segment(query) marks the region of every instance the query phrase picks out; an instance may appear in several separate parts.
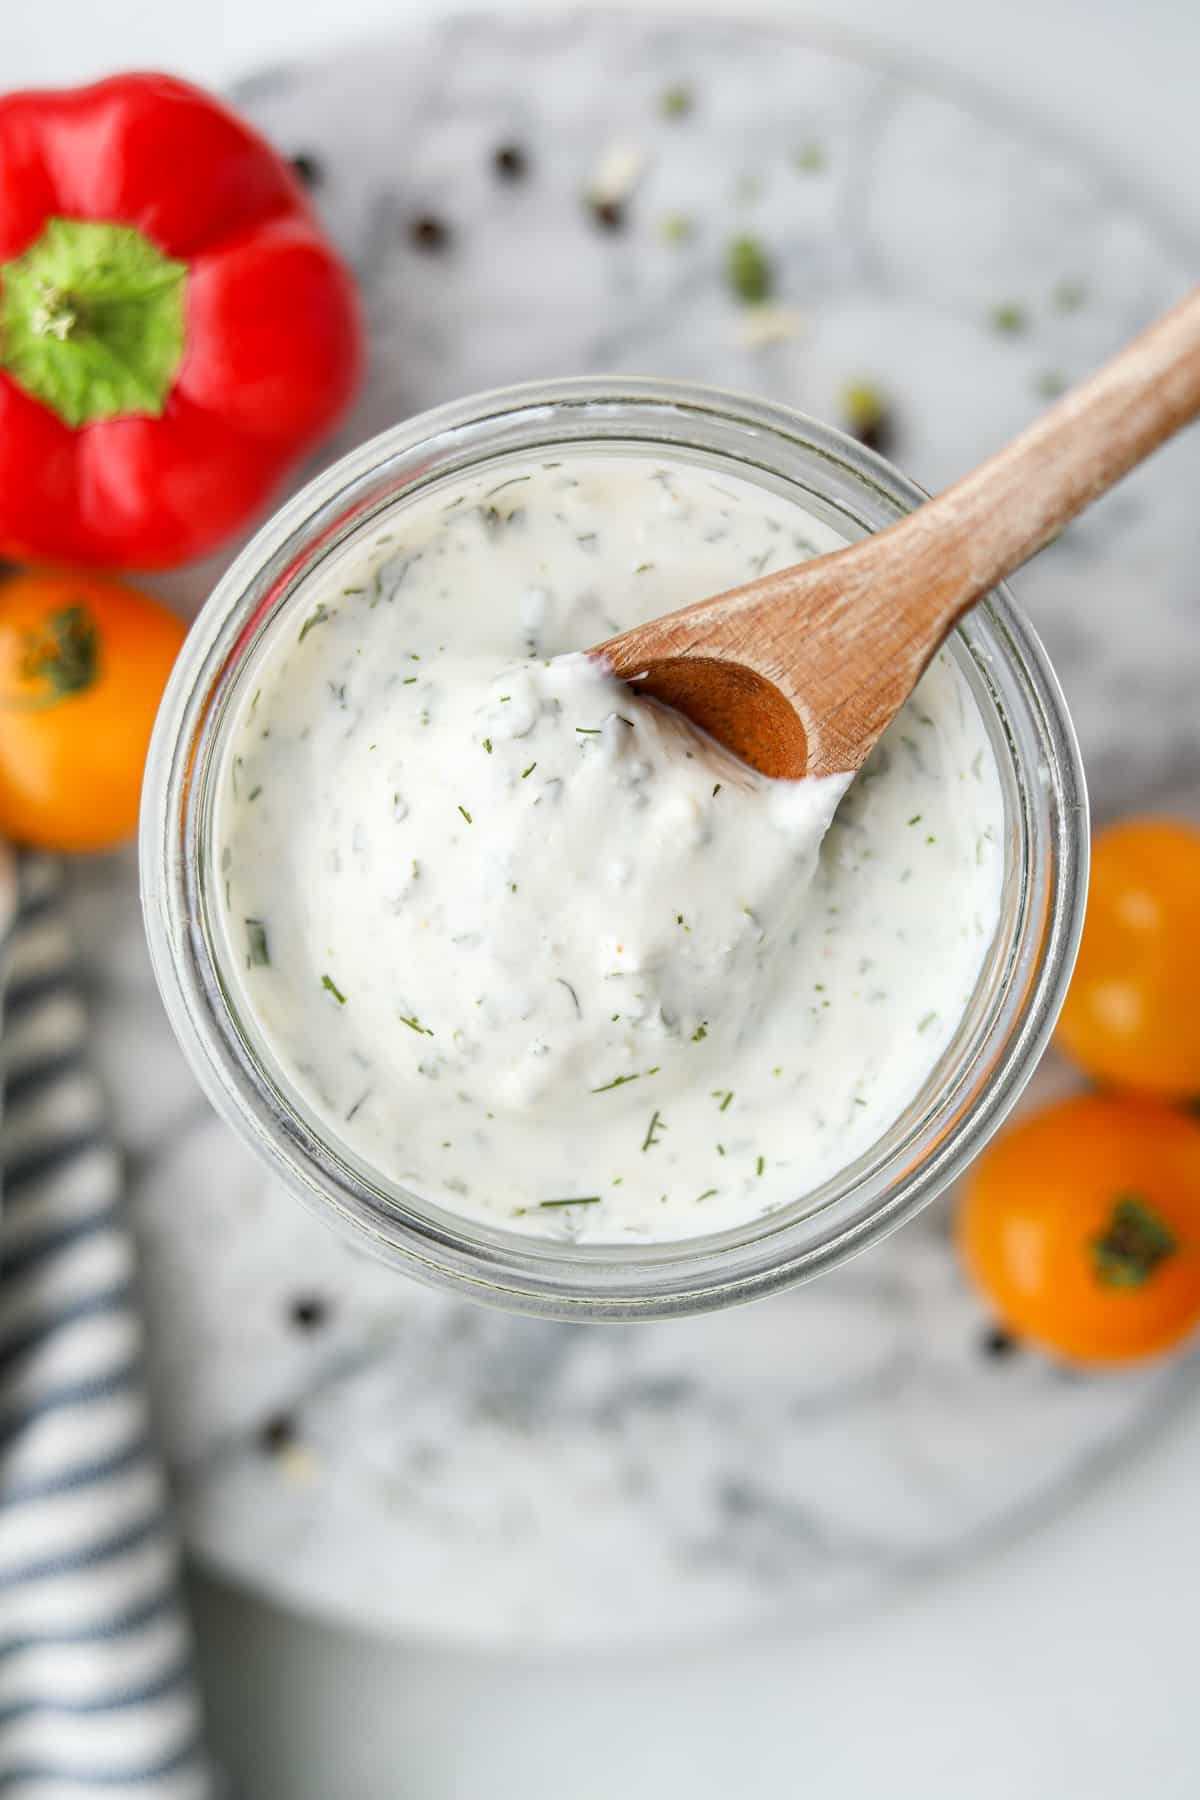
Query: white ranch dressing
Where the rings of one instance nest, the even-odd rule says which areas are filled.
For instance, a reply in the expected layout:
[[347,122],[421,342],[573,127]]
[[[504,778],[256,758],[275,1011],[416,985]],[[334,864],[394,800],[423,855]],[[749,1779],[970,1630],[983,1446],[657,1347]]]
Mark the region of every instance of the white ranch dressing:
[[321,1121],[362,1161],[428,1200],[497,1226],[588,1243],[680,1239],[737,1225],[799,1198],[869,1149],[916,1095],[954,1033],[974,989],[1000,914],[1003,801],[986,731],[963,677],[943,653],[848,794],[841,782],[774,783],[753,775],[576,652],[626,627],[841,541],[790,500],[698,465],[592,452],[555,461],[518,461],[412,500],[276,626],[244,684],[224,754],[214,824],[230,970],[253,1033]]

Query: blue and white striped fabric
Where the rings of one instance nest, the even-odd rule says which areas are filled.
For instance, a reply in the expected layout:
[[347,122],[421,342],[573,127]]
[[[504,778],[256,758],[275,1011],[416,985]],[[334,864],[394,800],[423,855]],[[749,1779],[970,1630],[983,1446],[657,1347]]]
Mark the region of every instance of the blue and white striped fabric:
[[99,1794],[141,1800],[198,1800],[213,1793],[203,1758],[188,1631],[177,1586],[177,1552],[149,1422],[132,1244],[121,1215],[121,1170],[106,1127],[102,1095],[85,1057],[85,1017],[74,983],[57,865],[29,857],[20,864],[18,913],[4,952],[2,1187],[0,1194],[0,1793],[8,1800],[74,1800]]

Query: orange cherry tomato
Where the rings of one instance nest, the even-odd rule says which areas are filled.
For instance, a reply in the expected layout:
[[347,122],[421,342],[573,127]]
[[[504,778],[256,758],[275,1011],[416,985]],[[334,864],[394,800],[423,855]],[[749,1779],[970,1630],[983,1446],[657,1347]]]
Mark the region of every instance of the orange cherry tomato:
[[1004,1324],[1017,1335],[1073,1361],[1103,1363],[1136,1360],[1170,1348],[1200,1321],[1200,1124],[1154,1101],[1090,1095],[1066,1101],[1017,1124],[992,1143],[976,1163],[957,1220],[958,1241],[967,1269]]
[[182,623],[156,600],[121,582],[101,576],[61,571],[15,573],[0,581],[0,835],[46,849],[76,851],[107,848],[131,834],[136,824],[144,762],[157,705],[185,632]]
[[1147,819],[1118,824],[1098,834],[1094,840],[1089,902],[1079,959],[1058,1028],[1060,1046],[1097,1081],[1166,1097],[1200,1096],[1200,830],[1181,822]]

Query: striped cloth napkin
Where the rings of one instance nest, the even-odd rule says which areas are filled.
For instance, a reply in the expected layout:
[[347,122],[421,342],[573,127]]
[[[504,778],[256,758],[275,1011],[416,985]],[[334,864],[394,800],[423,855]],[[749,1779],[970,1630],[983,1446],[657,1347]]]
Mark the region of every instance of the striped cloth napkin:
[[3,1111],[0,1132],[0,1791],[7,1800],[74,1800],[99,1794],[142,1800],[205,1800],[215,1792],[204,1760],[188,1630],[178,1590],[177,1549],[148,1412],[133,1250],[121,1209],[121,1169],[85,1049],[85,1016],[74,981],[59,866],[44,858],[23,858],[14,879],[9,859],[0,868],[0,895],[14,896],[3,955]]

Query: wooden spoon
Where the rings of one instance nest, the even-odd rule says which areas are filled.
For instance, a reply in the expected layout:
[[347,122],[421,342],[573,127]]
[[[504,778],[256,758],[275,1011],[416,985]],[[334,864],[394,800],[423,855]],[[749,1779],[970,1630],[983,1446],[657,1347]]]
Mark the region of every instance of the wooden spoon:
[[689,717],[745,762],[767,775],[787,778],[855,772],[908,697],[939,645],[966,611],[1119,479],[1200,412],[1200,292],[1199,288],[995,455],[948,489],[886,529],[852,546],[776,572],[630,630],[595,648],[615,673]]

